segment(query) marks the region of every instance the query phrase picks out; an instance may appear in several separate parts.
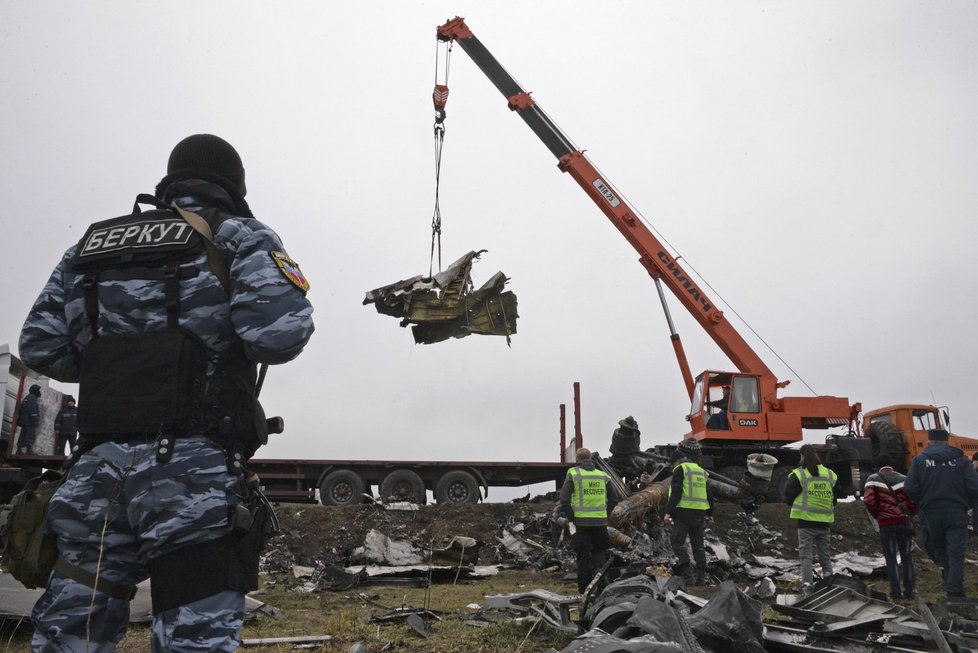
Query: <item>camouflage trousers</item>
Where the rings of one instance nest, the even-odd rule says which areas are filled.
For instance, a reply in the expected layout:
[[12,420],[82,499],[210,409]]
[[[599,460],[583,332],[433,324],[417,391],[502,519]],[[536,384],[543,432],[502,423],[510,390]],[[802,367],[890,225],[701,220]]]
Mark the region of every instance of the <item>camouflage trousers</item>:
[[[148,561],[179,548],[221,538],[230,531],[229,509],[246,495],[241,478],[228,473],[225,453],[203,436],[177,438],[170,462],[157,463],[155,443],[132,444],[102,443],[80,457],[48,505],[46,528],[57,537],[59,555],[68,562],[111,582],[134,585],[149,577]],[[127,629],[130,613],[128,601],[112,597],[54,572],[31,614],[35,629],[32,651],[84,652],[93,653],[114,651]],[[225,591],[153,616],[152,651],[232,651],[239,647],[245,601],[243,592]]]

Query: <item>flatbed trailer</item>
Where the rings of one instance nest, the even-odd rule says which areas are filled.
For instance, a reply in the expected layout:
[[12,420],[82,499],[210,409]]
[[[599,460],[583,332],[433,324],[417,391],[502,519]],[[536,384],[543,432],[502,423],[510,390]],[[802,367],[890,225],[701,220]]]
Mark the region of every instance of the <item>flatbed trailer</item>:
[[582,446],[580,384],[573,383],[573,435],[568,438],[566,404],[559,405],[560,453],[556,462],[353,460],[302,460],[253,458],[248,463],[249,470],[257,474],[263,491],[271,501],[313,503],[317,501],[325,505],[353,505],[375,496],[383,500],[402,500],[418,503],[426,502],[429,490],[438,503],[473,503],[488,498],[489,487],[520,487],[553,481],[555,490],[561,486],[568,470],[576,463],[576,450]]
[[[425,503],[430,492],[438,502],[462,503],[477,502],[488,497],[490,487],[519,487],[552,481],[557,489],[574,463],[576,449],[582,446],[580,411],[580,383],[574,383],[574,434],[569,439],[566,432],[566,405],[560,404],[560,453],[553,462],[509,461],[446,461],[252,458],[248,463],[249,470],[257,474],[264,492],[273,501],[307,503],[320,502],[326,505],[347,505],[366,501],[368,497]],[[48,378],[28,368],[11,352],[7,344],[0,345],[0,504],[8,502],[31,479],[46,469],[60,468],[66,457],[55,451],[54,418],[61,405],[62,393],[49,387]],[[41,422],[35,442],[35,455],[17,455],[15,444],[17,407],[32,383],[42,385]]]
[[362,502],[366,495],[424,504],[429,490],[439,503],[460,503],[475,502],[488,497],[489,487],[518,487],[553,481],[555,489],[559,488],[572,464],[563,462],[518,462],[331,460],[251,459],[247,468],[259,476],[263,491],[272,501],[309,503],[320,502],[326,505],[348,505]]

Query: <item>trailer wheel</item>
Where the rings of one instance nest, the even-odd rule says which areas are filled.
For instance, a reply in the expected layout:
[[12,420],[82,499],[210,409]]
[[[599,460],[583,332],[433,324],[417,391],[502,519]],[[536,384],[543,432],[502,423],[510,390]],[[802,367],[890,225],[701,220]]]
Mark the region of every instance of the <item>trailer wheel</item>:
[[340,469],[331,472],[324,478],[320,486],[320,501],[323,505],[338,506],[353,505],[361,502],[366,485],[363,479],[353,470]]
[[470,503],[477,503],[481,498],[480,488],[475,478],[468,472],[461,470],[453,470],[444,474],[438,481],[435,487],[434,495],[438,503],[451,503],[455,504]]
[[426,491],[424,482],[418,474],[408,469],[397,469],[388,474],[382,481],[379,487],[381,500],[409,501],[413,503],[422,504],[426,503]]

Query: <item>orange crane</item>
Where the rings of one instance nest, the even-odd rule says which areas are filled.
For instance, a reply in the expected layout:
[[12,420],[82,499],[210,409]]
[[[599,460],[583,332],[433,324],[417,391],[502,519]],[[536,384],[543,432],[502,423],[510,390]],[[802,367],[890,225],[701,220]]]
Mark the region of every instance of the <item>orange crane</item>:
[[[661,290],[663,284],[669,289],[736,367],[736,372],[706,371],[693,379],[682,345],[665,305],[673,343],[686,388],[693,403],[689,416],[693,437],[704,441],[794,442],[801,438],[802,428],[826,428],[854,424],[860,410],[859,404],[851,405],[846,398],[829,396],[801,397],[779,397],[778,391],[789,383],[781,382],[733,326],[723,313],[649,229],[608,180],[604,179],[583,153],[574,146],[527,92],[522,89],[475,36],[462,19],[458,17],[437,28],[439,40],[455,42],[465,51],[507,99],[509,108],[518,114],[557,158],[559,169],[572,177],[639,254],[639,260]],[[722,386],[728,386],[732,416],[726,429],[709,429],[706,403],[711,396],[718,402]]]
[[[706,465],[734,478],[743,473],[744,454],[762,451],[774,455],[780,461],[771,485],[777,490],[798,457],[797,451],[782,446],[802,440],[803,430],[848,427],[845,435],[830,435],[821,450],[824,462],[836,469],[850,490],[861,486],[860,479],[871,467],[873,456],[883,451],[901,454],[905,465],[909,463],[910,455],[919,449],[910,433],[895,436],[891,428],[886,438],[877,426],[869,438],[860,436],[858,420],[862,405],[837,396],[781,396],[779,392],[791,381],[780,381],[719,308],[654,234],[624,198],[546,114],[532,96],[522,88],[473,33],[460,16],[436,28],[438,41],[458,44],[504,96],[510,109],[516,112],[558,160],[558,169],[569,174],[638,253],[640,263],[656,283],[681,373],[691,404],[686,417],[692,430],[686,435],[702,442]],[[734,365],[735,371],[706,370],[694,378],[665,299],[664,284]],[[945,427],[937,408],[902,405],[888,408],[895,421],[903,421],[926,408],[939,427]],[[436,111],[443,119],[448,93],[447,84],[435,86],[434,100]],[[978,448],[978,441],[963,438],[970,448]]]

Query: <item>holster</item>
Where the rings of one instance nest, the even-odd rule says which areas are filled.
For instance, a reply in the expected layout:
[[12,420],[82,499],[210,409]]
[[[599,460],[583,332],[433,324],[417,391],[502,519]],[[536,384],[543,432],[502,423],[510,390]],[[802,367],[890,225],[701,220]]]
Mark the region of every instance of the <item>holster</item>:
[[233,507],[229,517],[232,528],[231,533],[219,539],[178,549],[149,562],[151,580],[152,610],[154,615],[229,590],[245,593],[258,589],[259,558],[270,536],[278,532],[278,524],[271,506],[259,490],[253,490],[247,506],[240,504]]

